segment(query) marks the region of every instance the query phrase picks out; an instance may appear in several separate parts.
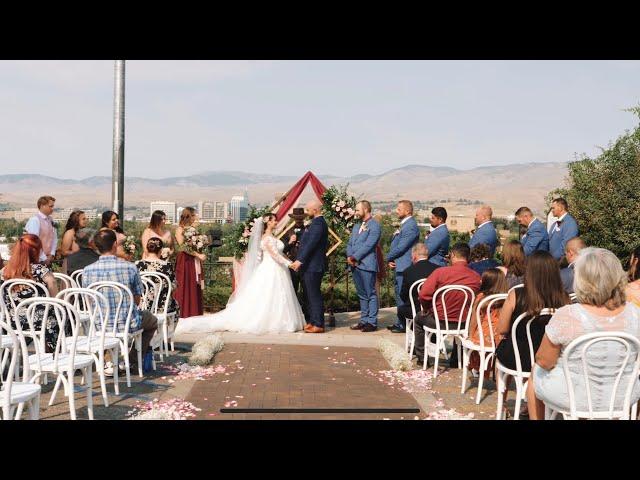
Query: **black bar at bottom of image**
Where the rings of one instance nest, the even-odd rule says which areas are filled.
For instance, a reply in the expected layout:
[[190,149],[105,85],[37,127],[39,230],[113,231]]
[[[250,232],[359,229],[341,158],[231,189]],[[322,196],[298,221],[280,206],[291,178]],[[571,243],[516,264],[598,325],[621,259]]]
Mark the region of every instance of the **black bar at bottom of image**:
[[316,413],[320,414],[327,413],[420,413],[420,408],[222,408],[219,413]]

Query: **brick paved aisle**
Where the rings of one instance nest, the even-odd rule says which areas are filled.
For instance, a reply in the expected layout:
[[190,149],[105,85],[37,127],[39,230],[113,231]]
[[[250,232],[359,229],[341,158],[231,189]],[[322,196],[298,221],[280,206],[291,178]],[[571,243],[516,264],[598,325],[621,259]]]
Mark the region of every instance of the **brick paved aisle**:
[[[284,414],[220,413],[221,407],[255,408],[421,408],[415,398],[410,394],[397,388],[392,388],[365,372],[369,370],[389,370],[388,364],[376,349],[287,345],[243,344],[229,344],[216,357],[216,364],[229,365],[228,375],[216,376],[195,383],[186,399],[203,410],[195,418],[203,419],[413,419],[416,414],[380,413],[333,413],[329,414],[289,413]],[[239,371],[234,365],[243,367]]]

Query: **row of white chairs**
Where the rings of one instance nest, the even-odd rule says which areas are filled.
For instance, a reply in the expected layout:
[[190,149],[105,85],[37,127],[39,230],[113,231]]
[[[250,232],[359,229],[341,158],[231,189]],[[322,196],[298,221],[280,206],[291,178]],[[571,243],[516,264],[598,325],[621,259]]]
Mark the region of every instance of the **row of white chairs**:
[[[104,354],[108,350],[116,364],[120,354],[125,362],[127,385],[131,387],[128,351],[130,346],[135,343],[138,356],[139,376],[143,377],[141,344],[142,330],[129,331],[134,307],[133,295],[127,287],[116,282],[96,282],[87,289],[77,287],[83,273],[79,271],[72,277],[58,273],[54,274],[61,287],[56,299],[49,297],[47,289],[42,285],[30,280],[17,279],[4,282],[0,288],[0,298],[5,298],[4,291],[10,291],[16,288],[33,290],[33,297],[18,302],[9,294],[16,330],[12,329],[7,306],[0,302],[1,328],[6,334],[1,335],[0,354],[2,361],[2,370],[11,381],[2,380],[3,419],[13,418],[12,398],[19,406],[15,418],[20,418],[25,404],[29,406],[30,418],[38,418],[39,403],[33,404],[23,399],[25,387],[21,384],[35,385],[26,389],[30,392],[38,389],[38,400],[40,391],[39,383],[50,373],[57,377],[49,405],[52,405],[61,382],[69,399],[71,418],[75,419],[73,376],[77,368],[83,372],[82,383],[87,382],[89,418],[94,418],[91,391],[93,363],[99,375],[104,405],[108,407]],[[171,281],[166,275],[154,272],[143,272],[144,298],[158,319],[158,332],[152,341],[152,347],[158,348],[162,359],[168,352],[169,340],[173,349],[173,331],[175,327],[175,315],[167,311],[171,297]],[[49,311],[54,313],[60,332],[64,332],[67,324],[72,332],[71,338],[60,333],[55,353],[45,353],[45,330]],[[117,322],[108,327],[109,305],[104,293],[111,290],[116,297],[116,318],[120,318],[120,313],[125,297],[129,299],[124,332],[118,332]],[[44,309],[44,320],[39,329],[35,328],[36,309]],[[168,287],[164,305],[159,305],[159,294],[164,283]],[[33,339],[36,354],[28,355],[26,344],[28,338]],[[20,315],[26,316],[29,329],[23,332],[18,319]],[[114,391],[119,394],[118,367],[114,367]],[[21,362],[23,375],[20,383],[19,369]],[[82,326],[83,335],[78,335]],[[9,370],[5,370],[8,361]]]
[[[531,366],[535,365],[535,354],[531,333],[531,325],[538,316],[554,314],[555,309],[544,308],[537,317],[524,313],[517,317],[511,329],[511,336],[516,364],[516,370],[507,368],[495,359],[496,345],[491,317],[493,309],[499,307],[506,299],[509,293],[492,295],[482,299],[473,313],[471,307],[475,301],[475,294],[472,289],[458,284],[439,288],[432,298],[432,307],[435,320],[435,328],[423,327],[425,332],[425,349],[423,369],[427,367],[428,358],[434,357],[434,379],[438,373],[438,362],[440,351],[447,355],[445,340],[450,337],[458,342],[458,366],[462,368],[462,395],[466,390],[469,358],[473,351],[479,352],[480,362],[477,393],[475,401],[478,405],[481,400],[484,375],[493,357],[495,362],[497,385],[497,419],[505,419],[504,401],[508,377],[513,377],[516,388],[516,399],[514,419],[518,419],[522,400],[526,397],[527,382],[532,372],[523,370],[516,334],[521,322],[526,322],[525,326],[528,342],[528,352]],[[595,411],[590,395],[587,412],[577,410],[571,377],[566,361],[564,365],[570,396],[570,408],[563,410],[558,407],[549,409],[548,418],[560,413],[566,418],[636,418],[637,405],[629,406],[633,386],[637,378],[640,367],[640,340],[623,332],[606,332],[586,335],[574,340],[567,348],[564,355],[566,359],[574,349],[582,348],[580,358],[587,359],[589,349],[601,342],[617,341],[625,348],[625,358],[616,371],[615,383],[608,410]],[[415,318],[420,309],[414,302],[414,292],[420,289],[425,280],[418,280],[412,284],[408,292],[413,318],[406,318],[405,348],[411,359],[415,348]],[[445,296],[456,291],[464,297],[460,313],[457,319],[448,319]],[[476,323],[478,330],[479,344],[474,343],[469,336],[471,314],[476,314]],[[583,363],[581,373],[587,386],[591,385],[588,365]],[[622,405],[614,401],[619,388],[624,388],[625,395]],[[442,304],[444,316],[442,329],[436,303],[438,298]],[[490,345],[485,344],[484,326],[489,328]],[[630,374],[627,368],[628,362],[635,362]],[[430,338],[435,335],[435,344],[430,343]],[[510,291],[524,286],[520,284],[513,287]],[[571,301],[576,302],[575,294],[571,294]]]

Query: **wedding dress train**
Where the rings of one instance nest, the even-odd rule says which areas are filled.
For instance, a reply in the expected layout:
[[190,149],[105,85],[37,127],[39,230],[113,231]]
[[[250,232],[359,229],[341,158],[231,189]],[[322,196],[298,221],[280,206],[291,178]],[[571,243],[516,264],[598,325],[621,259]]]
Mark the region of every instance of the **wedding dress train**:
[[215,314],[190,317],[179,320],[175,333],[200,333],[218,331],[228,331],[257,334],[293,332],[302,330],[305,325],[304,316],[293,287],[288,266],[291,262],[283,255],[284,243],[271,235],[265,235],[260,242],[260,254],[262,258],[246,283],[230,300],[225,309]]

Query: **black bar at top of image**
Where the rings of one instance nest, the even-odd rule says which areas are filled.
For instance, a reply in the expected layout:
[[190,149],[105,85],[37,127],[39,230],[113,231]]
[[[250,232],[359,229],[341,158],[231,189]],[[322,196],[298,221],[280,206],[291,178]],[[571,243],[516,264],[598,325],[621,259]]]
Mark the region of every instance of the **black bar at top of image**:
[[222,408],[219,413],[420,413],[420,408]]

